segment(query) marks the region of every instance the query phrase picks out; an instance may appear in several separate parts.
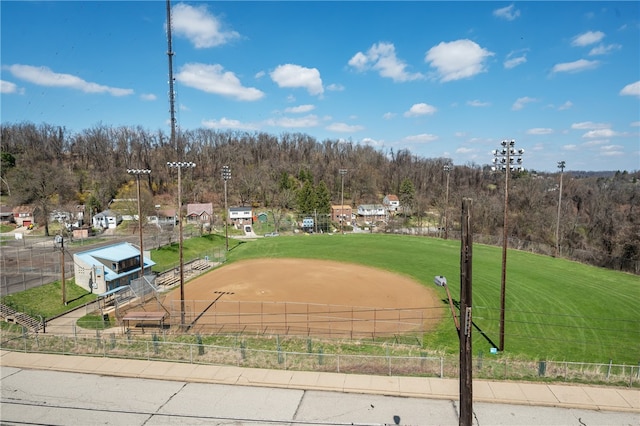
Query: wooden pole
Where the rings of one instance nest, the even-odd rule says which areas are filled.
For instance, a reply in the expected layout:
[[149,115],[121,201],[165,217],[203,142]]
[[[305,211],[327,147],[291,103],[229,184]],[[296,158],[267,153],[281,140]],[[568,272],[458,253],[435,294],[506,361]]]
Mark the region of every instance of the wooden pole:
[[462,227],[460,273],[460,313],[461,317],[460,344],[460,409],[459,426],[473,426],[472,389],[472,318],[471,314],[472,304],[472,230],[471,215],[472,199],[464,198],[462,205],[462,216],[461,221]]

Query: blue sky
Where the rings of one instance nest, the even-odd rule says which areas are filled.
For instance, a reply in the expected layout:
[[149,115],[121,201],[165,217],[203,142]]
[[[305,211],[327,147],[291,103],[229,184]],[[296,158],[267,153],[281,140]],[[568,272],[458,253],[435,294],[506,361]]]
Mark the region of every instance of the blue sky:
[[[540,171],[557,171],[557,162],[564,159],[568,170],[640,170],[640,2],[341,2],[182,2],[172,1],[173,45],[177,118],[180,129],[206,128],[308,134],[319,140],[331,139],[371,145],[386,152],[406,149],[423,158],[448,157],[456,164],[489,164],[502,139],[515,139],[517,148],[524,149],[524,167]],[[98,125],[133,126],[169,132],[168,71],[166,28],[166,5],[164,1],[1,1],[1,123],[29,122],[62,125],[74,133]]]

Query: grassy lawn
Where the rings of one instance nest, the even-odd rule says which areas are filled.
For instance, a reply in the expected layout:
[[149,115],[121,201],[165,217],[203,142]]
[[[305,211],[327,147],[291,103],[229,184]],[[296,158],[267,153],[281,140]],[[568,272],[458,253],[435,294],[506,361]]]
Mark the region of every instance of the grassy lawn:
[[1,303],[12,307],[17,310],[31,315],[37,318],[41,316],[45,318],[50,318],[58,315],[96,299],[96,294],[89,293],[84,289],[76,285],[72,280],[68,280],[65,287],[67,305],[62,304],[62,293],[60,280],[58,281],[20,292],[1,297]]
[[[217,249],[224,250],[225,244],[225,239],[224,235],[210,234],[199,237],[191,238],[183,240],[183,259],[187,261],[203,255],[203,253],[210,253]],[[175,266],[179,261],[179,244],[176,242],[170,245],[151,250],[151,258],[156,264],[153,268],[153,272],[162,272]],[[236,239],[229,238],[229,248],[230,250],[240,244]]]
[[[635,306],[640,296],[640,280],[637,276],[603,269],[559,259],[510,250],[508,254],[506,295],[505,354],[528,358],[567,361],[607,362],[637,364],[640,351],[640,312]],[[442,298],[446,299],[445,289],[433,285],[433,276],[442,275],[447,277],[452,297],[459,301],[460,241],[405,236],[351,234],[347,235],[322,235],[267,238],[239,246],[229,254],[228,261],[268,257],[317,258],[363,264],[397,272],[413,278],[424,285],[435,289]],[[473,322],[486,336],[474,330],[473,352],[489,354],[490,350],[499,340],[501,248],[479,245],[473,245]],[[450,316],[446,316],[436,332],[425,336],[426,347],[454,354],[458,349],[457,335]]]

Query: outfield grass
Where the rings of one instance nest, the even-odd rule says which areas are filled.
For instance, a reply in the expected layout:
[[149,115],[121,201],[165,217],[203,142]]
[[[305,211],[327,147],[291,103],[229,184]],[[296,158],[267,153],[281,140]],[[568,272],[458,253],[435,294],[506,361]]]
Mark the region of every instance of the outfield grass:
[[[186,260],[193,259],[211,251],[225,246],[225,237],[217,234],[207,234],[200,237],[187,239],[183,240],[183,258]],[[179,260],[179,243],[175,242],[170,245],[151,250],[151,257],[156,264],[152,269],[155,272],[163,272],[175,266]],[[229,250],[240,244],[238,240],[229,238]]]
[[[640,359],[640,312],[635,305],[640,298],[640,277],[559,259],[510,250],[508,254],[507,269],[505,337],[505,355],[541,360],[574,361],[637,364]],[[442,299],[446,299],[445,290],[432,284],[435,275],[447,276],[452,298],[459,300],[460,241],[417,237],[373,234],[350,234],[345,235],[282,236],[275,238],[266,238],[236,247],[228,256],[229,262],[252,258],[283,257],[336,260],[372,266],[409,276],[438,292]],[[473,351],[476,356],[481,351],[488,356],[493,343],[497,346],[499,339],[501,248],[475,244],[473,248],[473,321],[486,335],[474,330]],[[458,350],[457,335],[450,316],[445,316],[436,331],[425,336],[426,347],[452,353]]]

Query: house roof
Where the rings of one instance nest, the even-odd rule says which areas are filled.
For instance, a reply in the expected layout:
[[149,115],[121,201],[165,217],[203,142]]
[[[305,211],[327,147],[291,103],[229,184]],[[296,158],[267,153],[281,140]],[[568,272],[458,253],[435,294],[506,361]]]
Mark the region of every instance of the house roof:
[[392,194],[388,194],[386,197],[387,200],[392,201],[399,201],[399,199],[397,195]]
[[[140,270],[139,267],[128,271],[124,273],[118,274],[109,267],[97,259],[103,259],[112,262],[116,262],[134,257],[139,256],[140,252],[138,248],[126,242],[106,246],[97,248],[77,253],[74,256],[90,267],[97,266],[104,267],[106,281],[111,281],[120,277],[130,275]],[[147,268],[157,264],[150,259],[145,257],[144,260],[144,267]]]
[[107,209],[95,215],[94,217],[116,217],[120,215],[113,210]]
[[251,208],[253,207],[247,206],[243,207],[231,207],[230,206],[229,211],[241,212],[242,211],[250,211],[254,210]]
[[199,203],[194,204],[187,204],[187,216],[195,215],[196,216],[200,216],[205,213],[209,215],[213,215],[213,210],[212,203]]

